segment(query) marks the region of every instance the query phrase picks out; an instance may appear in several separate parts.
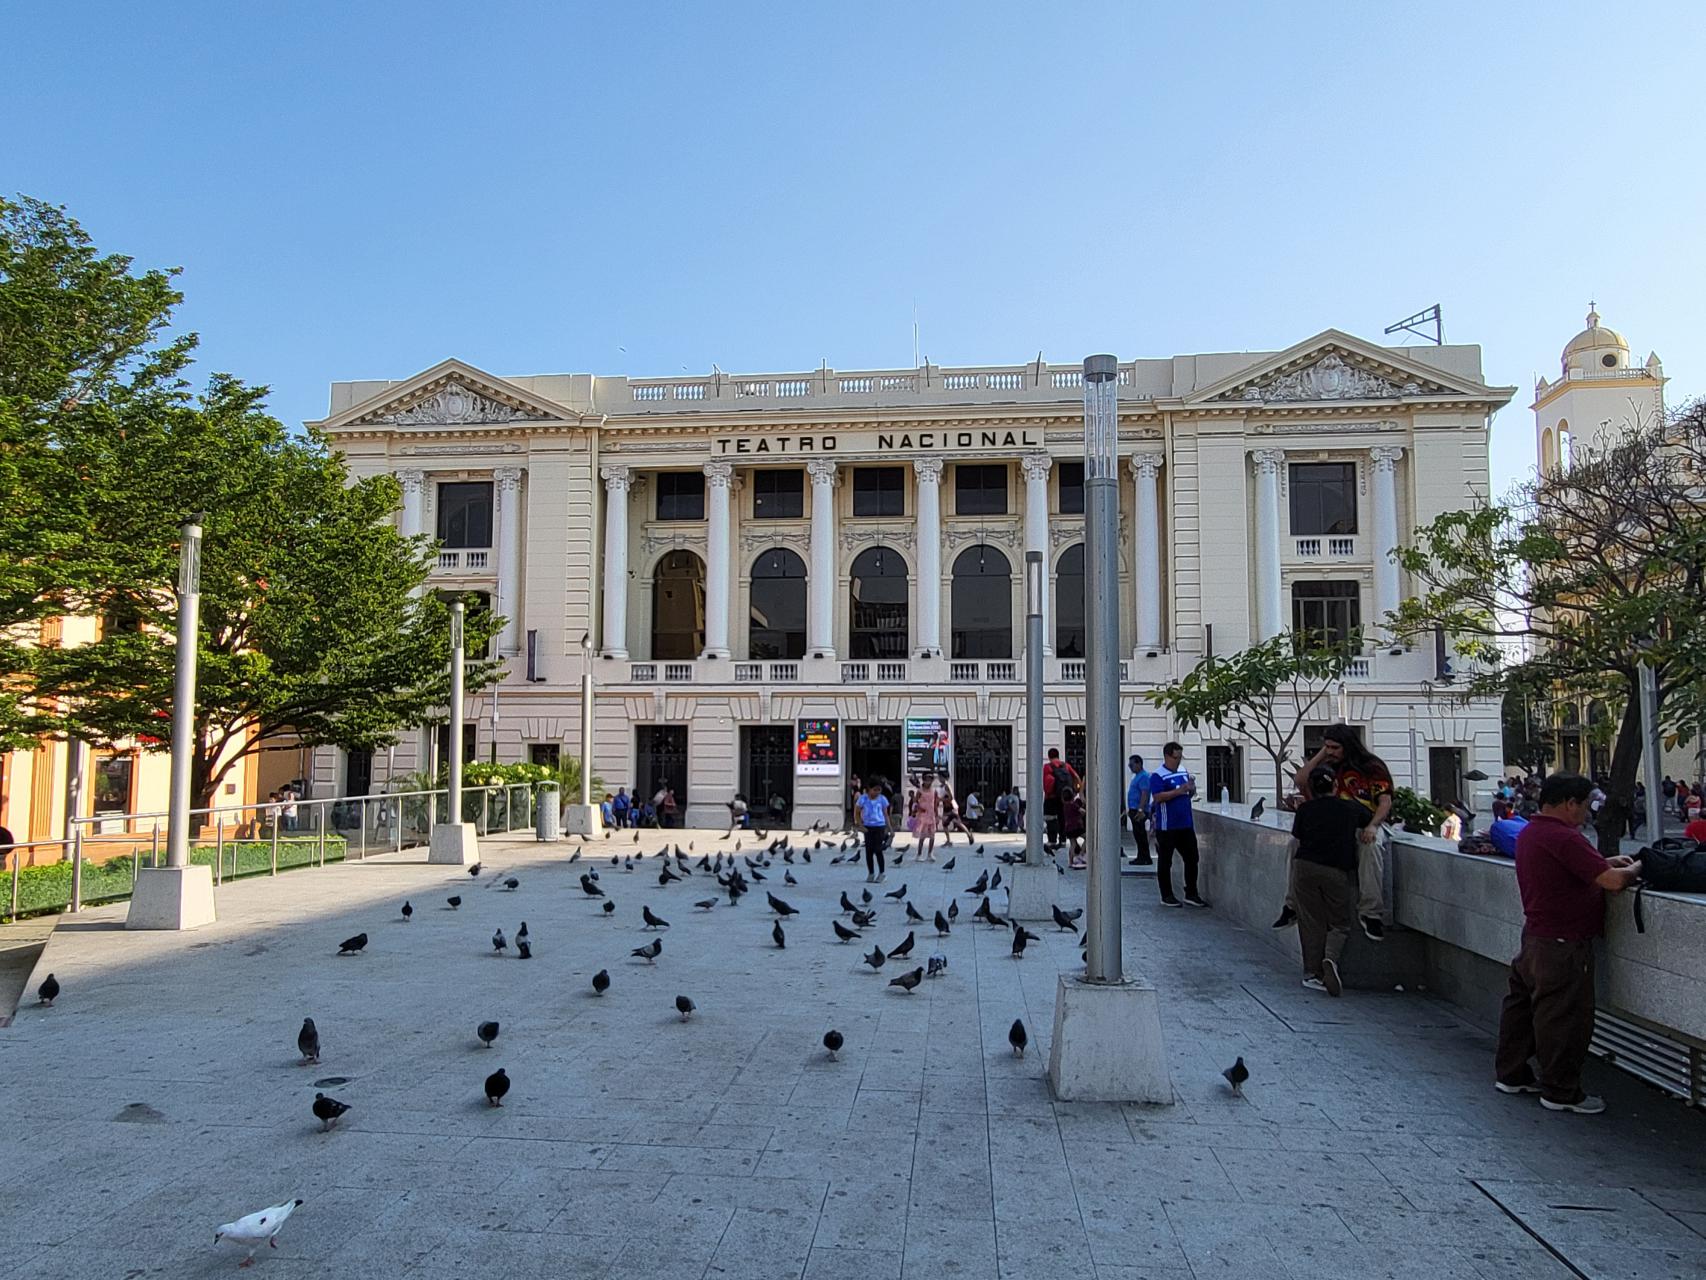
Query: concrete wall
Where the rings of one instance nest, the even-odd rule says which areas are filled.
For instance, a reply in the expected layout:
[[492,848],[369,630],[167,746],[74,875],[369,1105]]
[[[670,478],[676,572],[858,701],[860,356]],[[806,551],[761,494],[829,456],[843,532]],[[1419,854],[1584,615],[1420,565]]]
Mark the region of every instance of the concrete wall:
[[[1481,1025],[1495,1025],[1511,959],[1519,948],[1523,917],[1512,864],[1506,859],[1463,855],[1449,842],[1404,834],[1394,840],[1392,862],[1394,928],[1380,947],[1355,937],[1345,956],[1346,984],[1373,988],[1396,982],[1423,985],[1453,1001]],[[1610,897],[1599,967],[1600,1000],[1606,1011],[1667,1031],[1674,1038],[1706,1047],[1706,895],[1648,894],[1644,897],[1645,934],[1635,928],[1632,893]],[[1298,955],[1295,931],[1269,929],[1283,899],[1289,866],[1289,815],[1271,814],[1257,821],[1207,805],[1198,810],[1203,890],[1216,909],[1240,921],[1279,950]]]

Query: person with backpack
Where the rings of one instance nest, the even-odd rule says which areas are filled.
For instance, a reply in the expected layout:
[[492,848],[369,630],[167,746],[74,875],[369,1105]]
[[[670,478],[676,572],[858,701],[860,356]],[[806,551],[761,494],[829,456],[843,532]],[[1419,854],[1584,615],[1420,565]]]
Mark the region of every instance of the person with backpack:
[[[1364,934],[1372,942],[1384,942],[1385,874],[1392,833],[1387,825],[1396,787],[1388,765],[1365,746],[1360,730],[1342,722],[1325,728],[1322,745],[1296,772],[1293,778],[1299,790],[1308,795],[1309,779],[1323,764],[1333,770],[1337,795],[1362,803],[1374,817],[1359,833],[1358,914]],[[1289,896],[1274,927],[1283,927],[1293,919],[1294,905]]]
[[1292,830],[1293,841],[1292,882],[1306,987],[1338,998],[1344,990],[1339,965],[1345,943],[1357,925],[1357,875],[1359,834],[1372,820],[1372,813],[1363,805],[1335,794],[1336,782],[1332,769],[1320,768],[1309,776],[1310,796],[1295,812]]
[[1058,748],[1049,748],[1043,771],[1042,783],[1043,793],[1043,814],[1045,822],[1045,844],[1055,848],[1061,843],[1064,811],[1062,798],[1066,787],[1076,791],[1081,788],[1081,780],[1071,765],[1062,759]]
[[1579,774],[1555,774],[1545,780],[1540,791],[1540,809],[1516,839],[1516,875],[1524,916],[1520,951],[1513,961],[1501,1014],[1495,1063],[1495,1089],[1504,1094],[1538,1094],[1544,1109],[1594,1115],[1606,1110],[1603,1100],[1585,1093],[1581,1077],[1595,1026],[1594,940],[1604,933],[1605,893],[1620,892],[1641,878],[1641,862],[1623,855],[1606,860],[1579,830],[1589,820],[1593,782]]

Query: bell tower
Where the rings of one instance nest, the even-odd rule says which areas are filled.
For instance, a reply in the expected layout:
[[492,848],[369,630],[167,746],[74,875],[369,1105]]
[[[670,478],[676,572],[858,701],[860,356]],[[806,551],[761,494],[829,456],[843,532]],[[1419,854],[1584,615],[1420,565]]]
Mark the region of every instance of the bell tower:
[[1642,365],[1631,364],[1630,346],[1620,333],[1602,325],[1594,303],[1590,301],[1585,328],[1562,349],[1558,379],[1538,378],[1535,389],[1536,460],[1542,475],[1551,474],[1592,451],[1661,419],[1664,413],[1662,364],[1653,352]]

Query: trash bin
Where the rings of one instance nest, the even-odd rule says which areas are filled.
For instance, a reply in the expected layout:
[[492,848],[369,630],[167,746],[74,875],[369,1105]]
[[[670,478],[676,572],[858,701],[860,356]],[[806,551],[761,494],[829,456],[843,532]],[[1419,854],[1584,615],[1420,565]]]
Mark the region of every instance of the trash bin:
[[536,837],[538,842],[555,842],[561,839],[561,818],[559,804],[559,789],[557,784],[548,782],[539,784],[535,798],[536,810]]

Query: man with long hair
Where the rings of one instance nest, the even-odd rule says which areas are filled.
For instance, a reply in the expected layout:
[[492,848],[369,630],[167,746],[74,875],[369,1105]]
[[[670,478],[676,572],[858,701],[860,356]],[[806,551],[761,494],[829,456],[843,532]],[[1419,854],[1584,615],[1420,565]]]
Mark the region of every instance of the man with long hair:
[[[1325,728],[1322,746],[1294,773],[1295,786],[1305,795],[1310,795],[1310,776],[1323,766],[1333,771],[1336,795],[1362,804],[1371,812],[1371,822],[1358,833],[1358,914],[1364,934],[1373,942],[1384,941],[1385,868],[1392,835],[1386,823],[1393,803],[1394,781],[1388,765],[1365,747],[1359,728],[1341,723]],[[1284,927],[1296,919],[1295,900],[1289,895],[1276,927]]]

